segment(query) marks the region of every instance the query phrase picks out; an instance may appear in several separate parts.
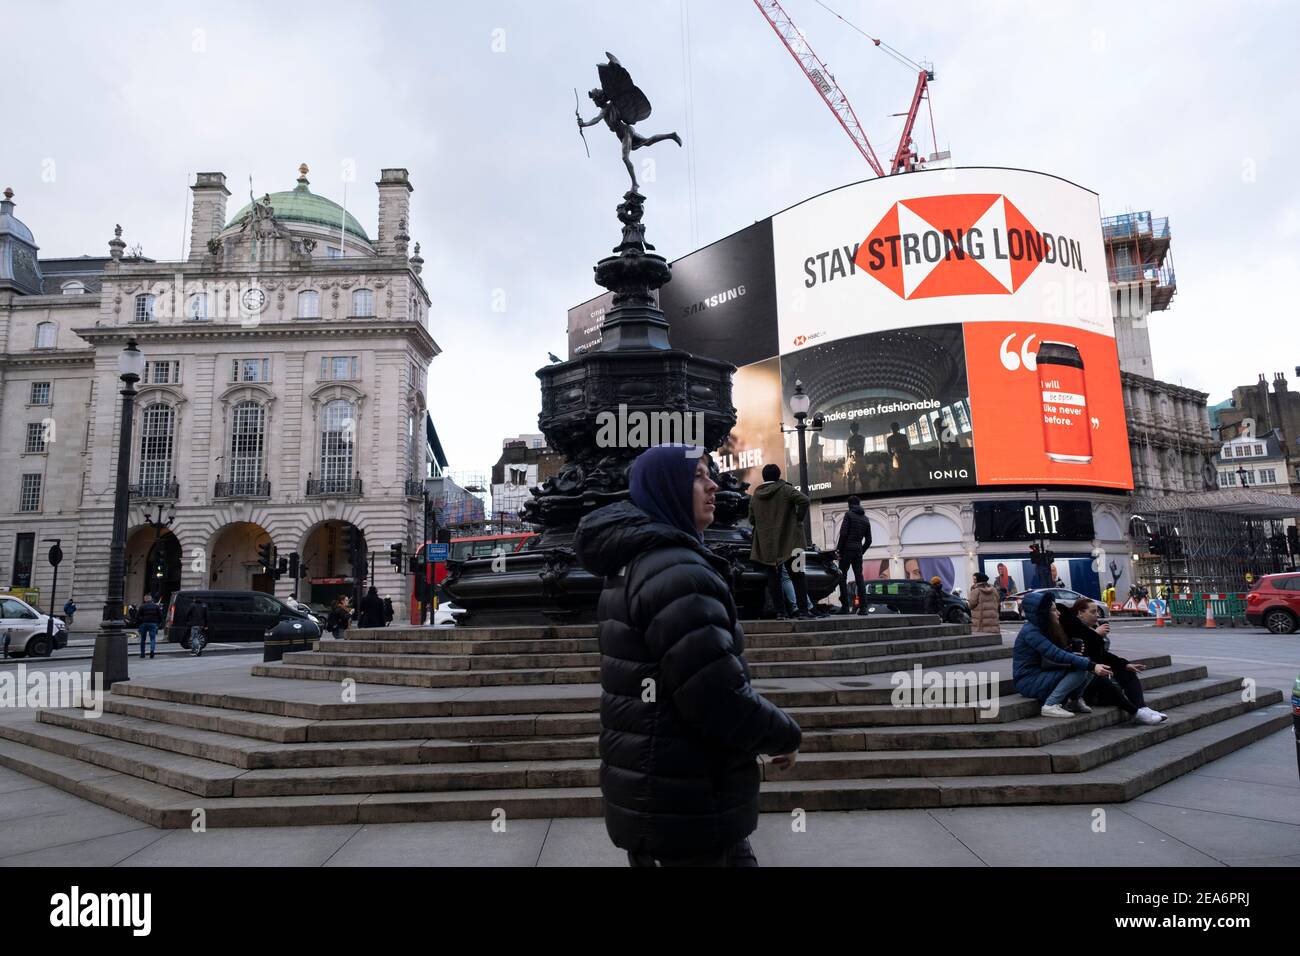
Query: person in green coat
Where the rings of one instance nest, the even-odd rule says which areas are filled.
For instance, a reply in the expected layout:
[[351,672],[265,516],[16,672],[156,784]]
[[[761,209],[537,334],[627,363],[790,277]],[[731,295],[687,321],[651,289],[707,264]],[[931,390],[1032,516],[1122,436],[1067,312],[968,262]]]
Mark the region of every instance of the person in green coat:
[[809,506],[809,499],[790,483],[781,479],[779,466],[769,463],[762,470],[763,482],[752,493],[749,506],[749,519],[753,529],[751,561],[764,567],[767,575],[767,590],[778,620],[786,617],[781,585],[780,567],[784,565],[796,591],[796,618],[807,618],[811,615],[802,609],[809,605],[805,575],[795,562],[805,548],[803,521]]

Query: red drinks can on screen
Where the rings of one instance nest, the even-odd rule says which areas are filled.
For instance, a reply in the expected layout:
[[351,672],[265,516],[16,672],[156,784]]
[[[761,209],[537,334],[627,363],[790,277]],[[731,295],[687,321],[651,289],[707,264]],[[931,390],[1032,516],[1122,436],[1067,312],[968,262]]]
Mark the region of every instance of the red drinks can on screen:
[[1083,359],[1077,347],[1068,343],[1044,341],[1037,354],[1037,368],[1042,404],[1045,451],[1051,461],[1080,464],[1092,462],[1091,424],[1088,410]]

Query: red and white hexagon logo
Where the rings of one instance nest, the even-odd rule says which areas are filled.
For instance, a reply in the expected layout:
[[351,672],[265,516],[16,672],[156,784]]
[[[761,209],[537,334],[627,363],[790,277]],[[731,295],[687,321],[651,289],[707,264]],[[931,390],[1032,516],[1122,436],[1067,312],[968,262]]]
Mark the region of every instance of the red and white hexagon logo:
[[1077,254],[1078,244],[1037,230],[1004,194],[964,194],[915,198],[896,202],[858,248],[854,263],[903,299],[964,295],[1015,293],[1042,261],[1082,267],[1067,258]]

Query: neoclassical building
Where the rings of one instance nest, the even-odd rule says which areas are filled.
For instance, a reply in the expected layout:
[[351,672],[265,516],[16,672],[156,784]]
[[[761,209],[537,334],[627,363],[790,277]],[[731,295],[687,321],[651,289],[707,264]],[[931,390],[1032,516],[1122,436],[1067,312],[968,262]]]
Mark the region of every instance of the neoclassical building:
[[94,623],[105,596],[121,413],[117,360],[128,339],[135,339],[148,361],[135,403],[131,452],[127,600],[137,602],[146,590],[250,588],[287,596],[295,585],[287,575],[276,581],[261,571],[257,548],[269,540],[283,557],[297,551],[307,571],[298,583],[303,600],[326,601],[354,584],[347,541],[374,555],[373,581],[405,621],[411,582],[388,564],[388,546],[401,542],[407,554],[423,535],[421,493],[427,471],[425,382],[438,347],[428,330],[430,300],[420,277],[423,259],[408,250],[410,180],[406,169],[383,169],[378,182],[377,230],[374,239],[342,206],[310,191],[305,164],[293,189],[266,195],[228,216],[226,176],[200,172],[196,178],[188,258],[176,263],[129,256],[118,225],[105,258],[40,259],[34,234],[16,215],[11,191],[0,204],[0,456],[0,587],[40,589],[41,604],[48,604],[51,575],[44,539],[59,538],[66,557],[59,573],[57,604],[74,595],[86,623]]

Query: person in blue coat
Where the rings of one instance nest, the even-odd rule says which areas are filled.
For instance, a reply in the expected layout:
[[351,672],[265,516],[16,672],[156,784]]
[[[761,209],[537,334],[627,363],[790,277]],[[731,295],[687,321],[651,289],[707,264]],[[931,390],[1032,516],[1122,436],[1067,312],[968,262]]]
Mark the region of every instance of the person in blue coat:
[[1108,678],[1112,676],[1110,668],[1064,648],[1064,633],[1061,629],[1059,608],[1048,592],[1036,590],[1025,597],[1021,606],[1025,621],[1016,638],[1013,650],[1013,679],[1016,690],[1023,696],[1043,701],[1041,716],[1069,718],[1076,714],[1062,705],[1079,698],[1094,675]]

